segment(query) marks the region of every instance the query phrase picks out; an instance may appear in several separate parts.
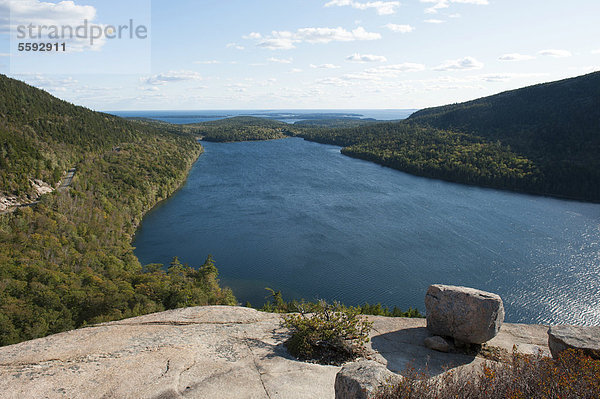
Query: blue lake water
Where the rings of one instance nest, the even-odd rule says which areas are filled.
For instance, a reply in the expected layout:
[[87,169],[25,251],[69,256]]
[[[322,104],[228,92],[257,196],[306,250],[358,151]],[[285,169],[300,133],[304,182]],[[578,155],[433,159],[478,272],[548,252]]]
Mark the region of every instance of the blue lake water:
[[147,214],[135,238],[135,253],[143,264],[156,262],[168,264],[174,255],[193,266],[201,265],[209,253],[214,256],[223,284],[231,287],[240,301],[261,305],[267,294],[265,287],[281,290],[287,300],[294,298],[339,300],[347,304],[380,303],[405,309],[411,306],[424,311],[424,295],[429,284],[436,283],[464,285],[494,292],[502,295],[509,322],[600,324],[600,205],[561,200],[472,187],[416,177],[371,163],[342,156],[338,147],[308,142],[297,137],[274,141],[233,143],[203,143],[205,150],[194,166],[185,185],[172,197]]

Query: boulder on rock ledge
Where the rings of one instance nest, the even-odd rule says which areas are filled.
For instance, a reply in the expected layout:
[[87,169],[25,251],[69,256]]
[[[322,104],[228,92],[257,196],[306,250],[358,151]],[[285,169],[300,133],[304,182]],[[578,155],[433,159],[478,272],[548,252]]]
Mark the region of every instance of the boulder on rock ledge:
[[443,285],[436,285],[429,286],[425,299],[427,314],[427,328],[432,334],[451,337],[458,341],[466,343],[481,344],[495,337],[499,330],[504,319],[504,309],[502,299],[496,294],[466,287]]

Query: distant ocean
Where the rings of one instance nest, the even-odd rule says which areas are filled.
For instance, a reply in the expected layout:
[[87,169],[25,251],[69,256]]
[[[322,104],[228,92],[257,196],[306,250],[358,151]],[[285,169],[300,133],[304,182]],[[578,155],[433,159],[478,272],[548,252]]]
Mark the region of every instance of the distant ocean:
[[152,111],[106,111],[107,113],[123,117],[138,117],[154,119],[176,124],[196,123],[200,122],[216,120],[238,116],[251,116],[268,118],[290,123],[304,120],[317,119],[341,118],[346,119],[371,119],[384,121],[405,119],[418,109],[380,109],[358,110],[305,110],[197,110],[175,111],[171,110],[167,111],[156,110]]

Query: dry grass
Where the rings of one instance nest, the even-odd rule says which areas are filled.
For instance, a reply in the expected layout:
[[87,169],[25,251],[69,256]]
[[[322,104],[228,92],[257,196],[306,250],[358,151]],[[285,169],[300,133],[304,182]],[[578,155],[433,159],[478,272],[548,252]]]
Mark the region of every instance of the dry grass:
[[437,378],[428,378],[423,374],[413,372],[398,385],[385,387],[377,393],[376,399],[398,399],[402,398],[445,399],[453,398],[468,399],[521,399],[530,398],[537,399],[600,398],[600,360],[593,360],[580,351],[569,350],[562,353],[559,359],[537,356],[525,356],[514,352],[509,362],[486,362],[472,378],[459,378],[452,370]]

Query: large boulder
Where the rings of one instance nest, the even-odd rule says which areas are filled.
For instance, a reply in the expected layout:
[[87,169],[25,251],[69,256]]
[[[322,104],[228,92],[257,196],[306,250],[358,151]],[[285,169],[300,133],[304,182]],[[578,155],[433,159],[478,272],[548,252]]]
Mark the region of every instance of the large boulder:
[[504,309],[502,299],[496,294],[491,293],[471,288],[436,284],[429,287],[425,299],[427,315],[427,327],[431,334],[452,337],[458,342],[466,343],[481,344],[496,336],[504,319]]
[[593,358],[600,360],[600,326],[589,327],[565,325],[559,325],[557,326],[551,326],[548,331],[548,345],[552,355],[555,359],[563,351],[569,349],[580,349],[587,355]]
[[392,384],[397,383],[401,380],[401,376],[390,371],[383,365],[377,362],[370,360],[361,360],[346,365],[337,373],[335,381],[335,399],[368,399],[373,398],[377,390],[385,384]]

